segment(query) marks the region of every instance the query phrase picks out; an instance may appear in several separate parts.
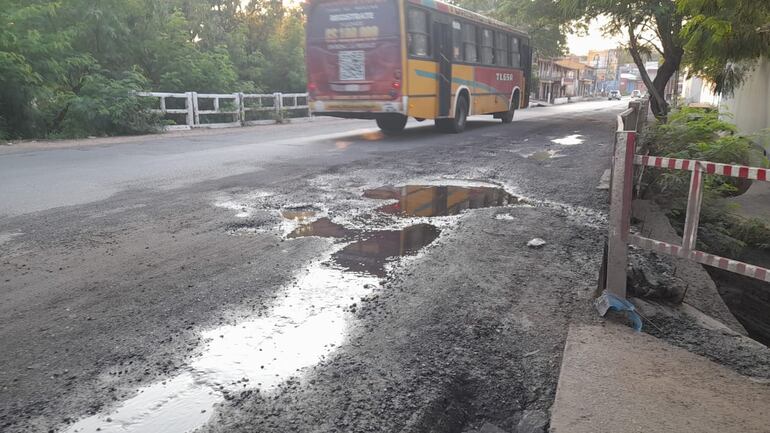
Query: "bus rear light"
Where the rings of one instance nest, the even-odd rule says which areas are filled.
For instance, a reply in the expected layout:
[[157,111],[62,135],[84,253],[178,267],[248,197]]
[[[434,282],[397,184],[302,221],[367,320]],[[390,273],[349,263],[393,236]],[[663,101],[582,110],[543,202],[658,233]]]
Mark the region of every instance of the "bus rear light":
[[394,81],[392,84],[392,88],[395,89],[399,89],[401,88],[401,84],[400,81]]
[[308,93],[313,94],[316,92],[317,88],[316,84],[312,82],[307,83],[307,87]]

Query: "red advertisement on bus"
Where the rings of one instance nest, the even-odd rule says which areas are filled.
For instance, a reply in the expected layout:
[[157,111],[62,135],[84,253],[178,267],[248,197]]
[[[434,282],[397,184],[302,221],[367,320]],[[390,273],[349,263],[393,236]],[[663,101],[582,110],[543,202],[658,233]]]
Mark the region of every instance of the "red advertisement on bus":
[[335,114],[344,117],[366,117],[365,113],[402,112],[400,18],[396,0],[317,0],[311,2],[308,7],[306,58],[311,109],[320,114]]

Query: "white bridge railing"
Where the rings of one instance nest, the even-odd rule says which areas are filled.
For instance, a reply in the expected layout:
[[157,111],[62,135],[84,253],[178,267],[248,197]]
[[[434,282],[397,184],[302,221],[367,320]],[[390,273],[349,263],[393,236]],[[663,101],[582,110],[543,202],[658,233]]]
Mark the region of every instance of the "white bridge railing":
[[175,93],[161,92],[135,92],[136,96],[158,99],[158,106],[152,110],[162,114],[168,120],[175,121],[166,129],[215,128],[281,122],[290,118],[306,118],[311,116],[307,93],[291,93],[253,94],[240,93],[222,94],[200,94],[196,92]]

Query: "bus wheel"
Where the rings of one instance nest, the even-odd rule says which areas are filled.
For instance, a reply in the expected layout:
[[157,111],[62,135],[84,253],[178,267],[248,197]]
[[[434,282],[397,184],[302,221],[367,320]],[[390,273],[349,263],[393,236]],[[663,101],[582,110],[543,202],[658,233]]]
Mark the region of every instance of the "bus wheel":
[[460,97],[457,102],[455,115],[453,119],[448,119],[448,132],[455,133],[460,133],[464,131],[466,126],[468,113],[468,102],[464,97]]
[[500,118],[503,124],[507,124],[512,123],[513,118],[514,116],[515,110],[513,107],[508,111],[500,113]]
[[399,114],[393,114],[395,115],[390,115],[376,118],[376,122],[379,128],[387,135],[392,135],[397,134],[403,131],[407,122],[407,117]]

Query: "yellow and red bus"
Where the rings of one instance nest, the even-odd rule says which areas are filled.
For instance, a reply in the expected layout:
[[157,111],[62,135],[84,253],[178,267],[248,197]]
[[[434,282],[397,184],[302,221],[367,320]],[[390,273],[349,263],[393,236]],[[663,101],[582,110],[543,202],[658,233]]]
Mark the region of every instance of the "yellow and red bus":
[[310,106],[314,114],[350,118],[374,119],[385,133],[396,133],[402,131],[409,116],[419,120],[434,119],[438,129],[455,133],[464,131],[468,115],[490,114],[506,123],[512,122],[515,109],[528,106],[528,87],[531,70],[531,52],[528,35],[501,22],[437,0],[310,0],[306,6],[307,18],[306,60]]

